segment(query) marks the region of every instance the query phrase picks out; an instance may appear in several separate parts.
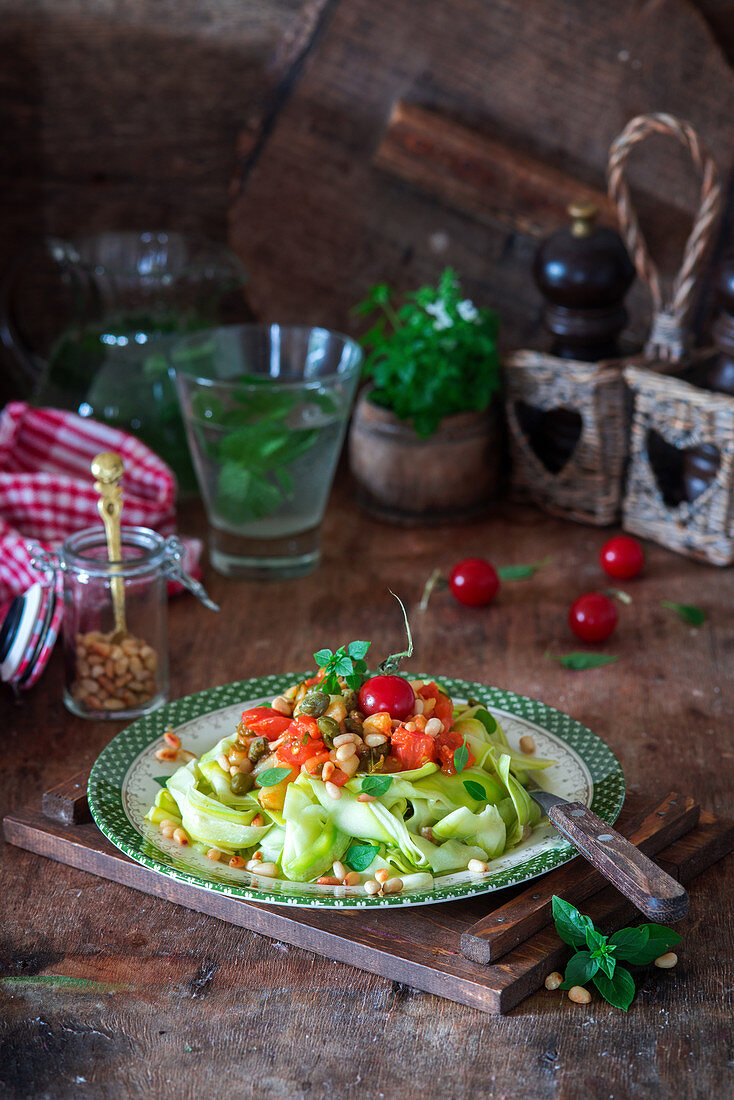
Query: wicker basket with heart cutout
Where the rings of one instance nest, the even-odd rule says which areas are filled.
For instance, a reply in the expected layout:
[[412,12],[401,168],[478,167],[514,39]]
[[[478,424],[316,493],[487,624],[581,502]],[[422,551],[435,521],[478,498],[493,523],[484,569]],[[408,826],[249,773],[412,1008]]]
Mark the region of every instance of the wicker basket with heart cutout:
[[[658,391],[687,383],[659,372],[681,371],[700,354],[688,352],[686,325],[699,273],[721,204],[716,167],[691,126],[669,115],[646,115],[633,119],[610,147],[609,193],[617,208],[621,231],[638,273],[650,289],[653,305],[652,332],[642,355],[585,362],[534,351],[517,351],[505,360],[505,405],[513,464],[512,482],[515,495],[531,499],[554,514],[599,526],[618,522],[623,506],[625,471],[631,459],[630,481],[624,507],[625,522],[638,533],[659,539],[659,523],[654,532],[636,526],[638,513],[635,489],[646,499],[640,511],[649,511],[649,495],[656,496],[656,516],[668,509],[646,452],[647,434],[642,449],[630,442],[632,403],[625,376],[634,394],[649,382]],[[631,150],[649,133],[669,134],[685,144],[703,175],[702,201],[668,305],[663,300],[659,275],[647,251],[632,206],[622,168]],[[655,403],[639,403],[652,414]],[[544,448],[544,441],[553,436],[553,446]]]

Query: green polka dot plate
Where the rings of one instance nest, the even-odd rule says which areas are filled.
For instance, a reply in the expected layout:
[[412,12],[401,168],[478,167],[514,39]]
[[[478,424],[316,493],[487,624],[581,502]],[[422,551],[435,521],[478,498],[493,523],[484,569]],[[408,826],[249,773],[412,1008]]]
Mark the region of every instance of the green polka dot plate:
[[[88,791],[90,808],[97,825],[110,841],[134,860],[165,876],[205,889],[262,903],[329,908],[367,908],[428,904],[457,900],[520,884],[562,865],[577,853],[549,824],[539,825],[522,844],[490,863],[487,873],[476,874],[465,871],[437,876],[415,875],[415,885],[398,895],[369,897],[361,887],[327,886],[270,879],[209,860],[205,854],[165,839],[144,817],[160,787],[157,780],[172,773],[178,764],[163,764],[154,757],[165,729],[172,725],[184,747],[199,756],[235,728],[243,708],[269,700],[311,672],[268,676],[219,686],[170,703],[142,717],[116,736],[100,755],[91,772]],[[558,762],[537,776],[539,785],[564,798],[584,802],[609,824],[615,822],[624,801],[625,785],[621,765],[605,743],[576,720],[540,702],[493,687],[442,676],[441,681],[454,700],[479,699],[499,721],[512,747],[518,747],[522,735],[532,735],[538,755]]]

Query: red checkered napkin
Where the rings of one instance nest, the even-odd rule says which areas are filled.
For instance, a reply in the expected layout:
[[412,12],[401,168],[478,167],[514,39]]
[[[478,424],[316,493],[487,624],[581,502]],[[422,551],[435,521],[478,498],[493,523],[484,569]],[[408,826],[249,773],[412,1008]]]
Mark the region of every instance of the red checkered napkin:
[[150,527],[167,536],[175,531],[175,478],[171,469],[144,444],[122,431],[62,410],[34,408],[22,402],[12,402],[0,414],[0,607],[40,578],[31,566],[27,540],[34,540],[48,546],[57,544],[76,531],[101,523],[90,468],[93,458],[102,451],[114,451],[121,456],[126,470],[122,481],[124,505],[123,521],[126,525]]

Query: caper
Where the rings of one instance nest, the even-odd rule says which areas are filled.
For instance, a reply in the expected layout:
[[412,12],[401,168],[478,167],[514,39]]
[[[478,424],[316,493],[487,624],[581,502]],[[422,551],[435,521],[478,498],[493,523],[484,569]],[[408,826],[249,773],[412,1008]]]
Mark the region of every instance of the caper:
[[333,718],[328,716],[324,716],[317,719],[317,724],[323,740],[327,747],[333,748],[333,739],[341,733],[340,724]]
[[250,741],[248,749],[248,758],[254,765],[268,750],[268,743],[266,738],[262,737],[255,737]]
[[360,746],[357,750],[357,754],[359,758],[359,771],[371,773],[382,771],[382,767],[385,759],[384,747],[381,749],[373,748],[366,746]]
[[317,690],[310,690],[302,699],[297,709],[298,713],[317,718],[323,715],[330,703],[330,697],[327,693]]
[[355,733],[361,735],[363,724],[363,718],[360,712],[356,710],[351,710],[344,720],[344,724],[346,732]]
[[352,689],[345,689],[342,693],[345,706],[348,712],[355,710],[358,705],[358,694]]
[[238,772],[231,777],[230,784],[233,794],[238,795],[245,795],[254,785],[254,780],[252,775],[244,773]]

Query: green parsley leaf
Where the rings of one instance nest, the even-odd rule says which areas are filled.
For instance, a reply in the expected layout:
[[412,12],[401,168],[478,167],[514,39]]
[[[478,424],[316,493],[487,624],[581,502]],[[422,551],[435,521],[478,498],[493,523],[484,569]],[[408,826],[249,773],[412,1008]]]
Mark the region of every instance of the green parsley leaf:
[[586,652],[573,652],[568,654],[559,656],[546,653],[547,659],[556,660],[565,668],[572,670],[583,670],[597,668],[615,662],[619,659],[617,655],[602,654],[598,654]]
[[472,717],[481,722],[489,734],[493,734],[497,728],[497,723],[493,716],[485,709],[481,709],[476,711]]
[[564,980],[560,988],[569,989],[575,985],[584,985],[592,978],[599,968],[599,961],[592,958],[588,951],[578,951],[571,957],[565,971]]
[[463,785],[470,797],[479,802],[486,802],[488,798],[486,790],[481,784],[473,780],[464,780]]
[[272,787],[278,784],[290,774],[291,769],[286,767],[274,767],[266,770],[256,777],[256,781],[259,786],[263,788],[267,788]]
[[320,668],[328,664],[333,656],[333,652],[329,649],[322,649],[313,655],[316,665]]
[[706,620],[706,613],[700,608],[694,605],[677,603],[672,601],[662,600],[661,606],[677,613],[682,620],[691,625],[696,626],[702,625]]
[[581,914],[573,905],[554,895],[552,899],[552,913],[557,933],[564,942],[574,947],[586,947],[586,932],[588,928],[593,928],[593,923],[589,917]]
[[378,797],[385,794],[393,782],[393,777],[388,775],[369,775],[362,778],[361,788],[361,792]]
[[153,778],[155,782],[159,784],[159,787],[166,788],[167,783],[170,776],[154,776]]
[[361,872],[367,869],[373,862],[379,851],[379,846],[370,844],[353,844],[348,848],[344,858],[347,865],[354,871]]
[[613,977],[608,977],[600,968],[593,977],[594,984],[603,997],[613,1006],[627,1011],[635,995],[635,985],[633,977],[628,970],[621,966],[617,966],[614,971]]
[[347,646],[347,651],[350,657],[359,660],[363,659],[366,655],[371,643],[366,641],[353,641]]
[[468,763],[469,753],[468,749],[465,743],[463,742],[455,751],[453,755],[453,759],[455,770],[457,775],[464,771]]
[[497,568],[497,573],[501,580],[517,580],[526,579],[532,577],[537,570],[552,562],[552,557],[548,557],[535,563],[528,564],[501,566]]

